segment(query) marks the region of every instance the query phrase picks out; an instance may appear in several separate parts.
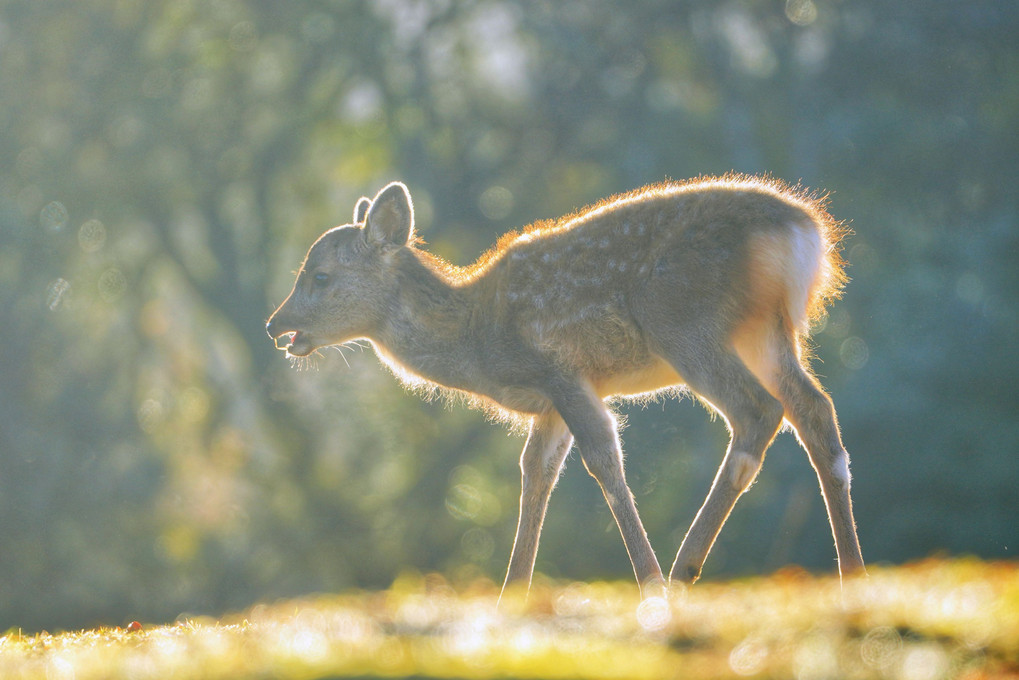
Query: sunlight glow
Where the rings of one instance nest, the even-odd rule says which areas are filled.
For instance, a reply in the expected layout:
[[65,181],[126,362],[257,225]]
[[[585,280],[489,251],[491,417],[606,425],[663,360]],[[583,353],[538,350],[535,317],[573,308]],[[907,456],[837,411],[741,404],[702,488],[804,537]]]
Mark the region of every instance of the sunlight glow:
[[903,644],[901,636],[894,628],[887,626],[879,626],[869,631],[860,645],[860,654],[865,665],[873,669],[881,671],[886,670],[892,666],[899,657]]
[[743,676],[752,676],[761,672],[768,657],[769,651],[768,646],[760,639],[754,636],[750,636],[738,644],[729,655],[729,666],[737,674]]
[[638,607],[636,614],[638,622],[643,630],[647,632],[654,632],[659,631],[665,628],[671,620],[672,616],[671,606],[667,599],[660,597],[650,597],[643,600]]
[[934,680],[944,677],[949,667],[948,660],[945,653],[938,645],[932,643],[913,646],[905,655],[899,677],[903,680]]
[[[526,600],[510,598],[497,609],[498,589],[488,582],[470,587],[469,594],[459,593],[438,576],[403,576],[389,591],[311,598],[253,607],[244,618],[220,623],[206,619],[190,619],[171,625],[26,636],[14,632],[0,637],[0,678],[84,680],[232,677],[578,677],[619,680],[683,677],[692,680],[722,677],[869,678],[896,680],[934,680],[951,677],[982,677],[988,660],[1015,658],[1018,619],[1014,605],[1019,588],[1015,566],[935,561],[896,569],[873,568],[868,579],[849,580],[842,589],[837,578],[791,574],[722,583],[701,583],[684,591],[681,603],[652,597],[642,602],[632,584],[577,583],[556,587],[546,583],[535,586]],[[970,631],[980,622],[978,638]]]

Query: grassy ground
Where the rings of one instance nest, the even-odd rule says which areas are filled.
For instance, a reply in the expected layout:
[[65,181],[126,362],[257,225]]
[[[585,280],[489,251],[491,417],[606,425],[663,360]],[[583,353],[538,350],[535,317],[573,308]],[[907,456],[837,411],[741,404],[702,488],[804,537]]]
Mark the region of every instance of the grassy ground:
[[462,678],[795,678],[805,680],[836,678],[888,678],[908,680],[1019,678],[1019,563],[934,560],[898,568],[872,568],[869,579],[850,582],[841,591],[837,579],[785,572],[770,577],[733,582],[696,584],[670,601],[639,602],[631,584],[538,584],[527,601],[509,600],[496,611],[497,590],[488,583],[455,592],[437,577],[406,578],[384,592],[362,592],[261,605],[221,621],[195,620],[168,626],[145,625],[139,630],[104,629],[55,635],[9,633],[0,639],[0,678],[33,680],[274,678],[292,680],[369,677]]

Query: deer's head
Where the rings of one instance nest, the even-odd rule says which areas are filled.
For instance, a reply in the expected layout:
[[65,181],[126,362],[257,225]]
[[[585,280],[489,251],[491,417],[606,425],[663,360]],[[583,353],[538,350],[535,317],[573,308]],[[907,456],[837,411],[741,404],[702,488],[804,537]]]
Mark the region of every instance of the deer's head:
[[407,187],[394,181],[381,190],[374,199],[360,198],[354,209],[353,223],[331,229],[318,238],[311,247],[299,271],[291,293],[270,317],[265,329],[278,348],[285,349],[289,356],[304,357],[321,347],[340,344],[359,338],[371,338],[391,308],[398,284],[395,270],[400,251],[408,246],[413,237],[414,222],[413,207]]

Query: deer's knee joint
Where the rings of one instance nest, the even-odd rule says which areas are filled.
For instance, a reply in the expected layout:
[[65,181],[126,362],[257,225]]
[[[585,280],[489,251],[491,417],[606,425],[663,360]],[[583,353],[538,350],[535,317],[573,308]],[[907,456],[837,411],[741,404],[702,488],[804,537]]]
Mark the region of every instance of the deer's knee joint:
[[581,457],[585,467],[592,476],[600,480],[608,476],[615,474],[621,467],[621,458],[619,452],[614,449],[599,447],[589,447],[587,450],[581,449]]
[[851,484],[851,475],[849,465],[849,455],[842,449],[833,455],[811,456],[811,460],[817,472],[823,487],[839,491],[848,491]]
[[729,470],[729,480],[731,484],[737,491],[742,492],[749,488],[755,479],[762,465],[763,458],[740,451],[734,451],[729,454],[727,466]]
[[836,455],[832,465],[832,475],[837,484],[845,488],[849,488],[851,481],[851,475],[849,467],[849,457],[847,452],[843,450]]
[[741,409],[735,409],[728,415],[735,439],[752,450],[758,446],[766,446],[778,429],[785,414],[785,410],[781,402],[767,394],[762,394],[752,403],[744,403]]

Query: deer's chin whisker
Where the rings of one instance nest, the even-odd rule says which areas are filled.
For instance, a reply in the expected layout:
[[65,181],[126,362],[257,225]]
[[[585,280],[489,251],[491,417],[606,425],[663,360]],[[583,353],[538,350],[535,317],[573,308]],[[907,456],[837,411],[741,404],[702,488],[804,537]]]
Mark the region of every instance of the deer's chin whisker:
[[344,349],[346,349],[346,343],[338,345],[333,345],[332,348],[336,350],[339,354],[347,368],[349,369],[350,365],[344,353]]
[[329,349],[333,349],[339,354],[347,368],[351,367],[346,355],[345,350],[355,350],[364,351],[366,345],[358,340],[352,340],[342,343],[328,346]]
[[305,356],[297,356],[289,355],[288,357],[293,368],[299,371],[303,371],[318,370],[318,360],[322,358],[321,352],[317,349],[311,353]]

